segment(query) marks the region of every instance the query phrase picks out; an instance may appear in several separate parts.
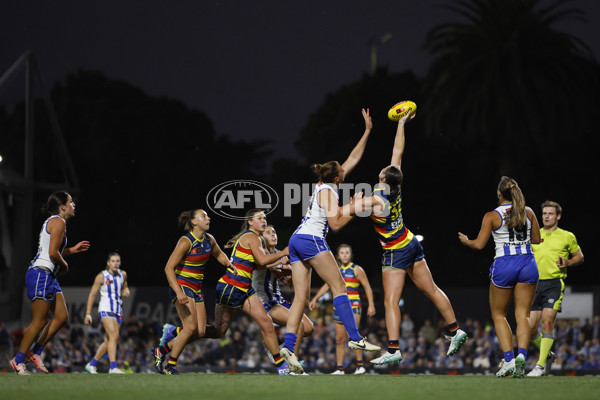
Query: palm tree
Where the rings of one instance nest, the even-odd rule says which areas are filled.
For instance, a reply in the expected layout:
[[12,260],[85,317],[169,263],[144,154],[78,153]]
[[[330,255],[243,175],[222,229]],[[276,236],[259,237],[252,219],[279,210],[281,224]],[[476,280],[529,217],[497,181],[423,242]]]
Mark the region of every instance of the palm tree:
[[[588,46],[576,37],[553,29],[554,24],[573,18],[581,20],[584,14],[578,9],[564,7],[570,0],[559,0],[542,7],[539,0],[460,0],[448,8],[466,21],[441,24],[429,33],[424,46],[427,51],[436,57],[428,73],[424,87],[424,93],[428,136],[444,137],[447,142],[463,145],[469,142],[488,153],[518,142],[523,158],[532,151],[532,146],[547,157],[562,150],[558,145],[570,134],[569,140],[580,139],[591,125],[591,118],[598,106],[598,67]],[[501,162],[506,156],[502,155],[494,161]]]

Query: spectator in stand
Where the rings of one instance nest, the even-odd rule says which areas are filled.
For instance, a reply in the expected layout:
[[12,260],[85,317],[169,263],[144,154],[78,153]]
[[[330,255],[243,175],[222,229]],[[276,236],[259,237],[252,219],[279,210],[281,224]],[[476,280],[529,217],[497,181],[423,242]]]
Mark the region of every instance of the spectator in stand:
[[491,364],[490,360],[485,351],[485,347],[477,347],[476,351],[476,355],[473,361],[473,367],[476,368],[486,369],[490,368]]
[[585,320],[584,324],[581,329],[583,334],[584,334],[584,340],[591,340],[592,338],[592,336],[593,328],[589,318],[585,318]]
[[411,337],[414,332],[415,326],[413,321],[408,313],[404,313],[402,317],[401,331],[402,335],[400,335],[404,338],[408,338]]
[[594,318],[594,322],[592,328],[592,339],[600,339],[600,315],[595,315]]
[[423,326],[419,329],[419,333],[423,335],[427,340],[429,344],[433,343],[436,338],[436,332],[435,328],[431,325],[431,320],[427,319],[426,319]]

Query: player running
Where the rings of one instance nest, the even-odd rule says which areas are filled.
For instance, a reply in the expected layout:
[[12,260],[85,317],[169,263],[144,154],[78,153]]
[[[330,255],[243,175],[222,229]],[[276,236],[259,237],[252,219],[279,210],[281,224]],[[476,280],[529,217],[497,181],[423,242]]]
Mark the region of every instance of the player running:
[[[534,254],[540,276],[534,297],[529,319],[533,344],[541,351],[535,368],[526,375],[534,377],[542,376],[547,374],[556,356],[551,350],[554,340],[554,324],[557,314],[561,311],[565,285],[564,281],[567,275],[567,268],[583,264],[584,257],[581,249],[574,234],[558,227],[558,223],[562,215],[562,208],[557,202],[547,201],[542,204],[542,213],[543,227],[540,232],[541,242],[533,247]],[[541,319],[542,329],[538,331]]]

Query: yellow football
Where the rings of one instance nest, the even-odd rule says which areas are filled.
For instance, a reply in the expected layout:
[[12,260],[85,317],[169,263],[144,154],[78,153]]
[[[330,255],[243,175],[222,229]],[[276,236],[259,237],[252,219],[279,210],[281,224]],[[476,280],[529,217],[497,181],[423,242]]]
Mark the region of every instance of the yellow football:
[[402,101],[392,106],[388,112],[388,118],[393,121],[398,121],[409,113],[413,115],[416,111],[417,107],[415,103],[411,101]]

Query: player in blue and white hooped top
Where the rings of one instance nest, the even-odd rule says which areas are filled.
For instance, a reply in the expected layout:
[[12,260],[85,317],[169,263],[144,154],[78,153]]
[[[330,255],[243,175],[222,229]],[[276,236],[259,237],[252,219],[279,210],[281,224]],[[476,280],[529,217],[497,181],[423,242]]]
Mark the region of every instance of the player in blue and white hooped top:
[[[280,282],[285,282],[291,284],[291,268],[287,265],[283,265],[289,260],[287,256],[277,262],[267,266],[267,268],[255,270],[252,277],[252,284],[259,298],[262,302],[269,316],[272,318],[273,322],[281,326],[286,326],[291,304],[283,297],[280,287]],[[265,243],[265,249],[268,254],[274,254],[280,251],[276,249],[278,242],[278,237],[274,226],[268,225],[261,235]],[[306,314],[303,314],[302,319],[297,334],[299,338],[311,336],[314,330],[314,324]],[[298,340],[293,352],[297,354],[300,347],[300,340]]]
[[[492,317],[501,348],[504,353],[504,363],[496,375],[500,377],[511,376],[518,378],[524,377],[524,366],[531,333],[528,320],[532,302],[538,280],[538,270],[531,245],[540,243],[540,228],[535,214],[525,203],[523,193],[514,179],[503,176],[497,188],[498,207],[484,215],[480,231],[476,239],[471,240],[465,235],[459,232],[458,237],[461,243],[472,249],[482,250],[492,235],[495,243],[495,258],[490,270],[490,291],[489,298]],[[512,332],[506,317],[507,306],[514,296],[515,312],[515,319],[517,323],[517,331],[518,357],[514,357]]]
[[[51,194],[43,208],[50,216],[44,223],[40,232],[38,252],[31,263],[25,277],[27,296],[31,302],[32,314],[32,322],[26,329],[17,354],[10,362],[11,367],[18,375],[29,375],[25,365],[26,360],[32,362],[35,368],[44,373],[49,373],[42,361],[40,356],[46,344],[68,321],[68,311],[62,290],[57,280],[57,276],[68,272],[69,266],[64,257],[69,255],[87,251],[90,245],[88,241],[82,241],[67,249],[66,221],[75,215],[75,204],[71,196],[67,192],[58,191]],[[55,318],[49,321],[47,316],[51,310]],[[30,348],[36,339],[34,346]]]
[[353,217],[341,214],[338,202],[338,185],[344,181],[345,176],[351,172],[361,159],[372,128],[372,123],[369,111],[362,109],[365,126],[365,132],[345,162],[341,165],[336,161],[331,161],[324,164],[316,164],[312,167],[319,180],[311,199],[308,210],[300,225],[291,237],[289,243],[289,255],[292,268],[292,278],[295,291],[294,299],[288,315],[284,347],[281,352],[292,372],[303,373],[302,368],[293,352],[295,347],[300,322],[305,308],[308,304],[310,293],[310,276],[313,268],[329,286],[332,292],[334,305],[350,337],[349,348],[378,352],[380,348],[369,343],[359,333],[343,279],[334,257],[327,244],[325,237],[329,229],[336,231],[345,226]]
[[94,357],[85,367],[86,371],[92,374],[97,374],[97,365],[100,359],[108,352],[108,355],[110,364],[109,373],[118,374],[124,374],[117,366],[116,356],[119,333],[123,318],[122,302],[121,297],[129,297],[130,294],[127,283],[127,273],[120,269],[121,263],[121,258],[118,252],[111,252],[108,256],[106,269],[98,274],[90,291],[88,298],[86,313],[84,322],[87,326],[92,323],[91,311],[96,297],[100,291],[100,301],[98,307],[98,315],[105,331],[104,341],[100,344]]

